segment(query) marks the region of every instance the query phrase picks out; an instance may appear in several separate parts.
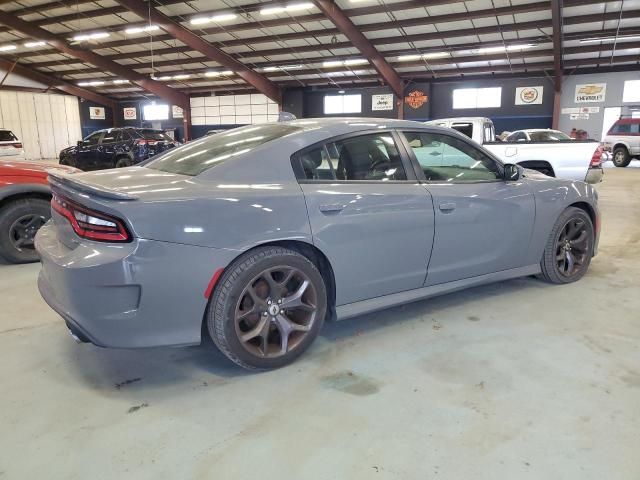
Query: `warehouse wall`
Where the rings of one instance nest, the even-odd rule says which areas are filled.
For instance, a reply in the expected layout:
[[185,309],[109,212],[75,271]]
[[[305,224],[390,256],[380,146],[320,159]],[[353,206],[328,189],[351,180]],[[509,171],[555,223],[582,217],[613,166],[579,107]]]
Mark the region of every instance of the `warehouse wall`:
[[[431,87],[431,119],[468,116],[481,116],[491,118],[498,132],[529,128],[550,128],[552,123],[553,105],[553,82],[547,77],[531,77],[529,78],[491,78],[471,80],[445,81],[432,82]],[[501,87],[501,106],[497,108],[473,109],[453,109],[453,90],[467,88],[489,88],[492,87]],[[542,104],[534,105],[515,105],[516,87],[534,87],[543,85],[543,93]]]
[[[345,94],[358,94],[362,95],[362,111],[360,114],[324,115],[324,97],[327,95],[337,95],[339,91],[335,88],[315,88],[305,90],[302,96],[302,108],[297,107],[293,102],[296,99],[285,94],[284,99],[285,108],[288,104],[291,110],[283,109],[295,114],[295,111],[302,111],[304,118],[319,117],[366,117],[389,118],[397,118],[398,112],[394,101],[393,110],[373,110],[372,103],[373,95],[388,94],[393,94],[393,91],[387,87],[368,87],[358,88],[344,88]],[[286,102],[290,100],[289,104]]]
[[[640,72],[614,72],[574,75],[564,77],[561,99],[561,108],[566,109],[571,108],[598,107],[599,111],[583,114],[585,118],[573,119],[570,112],[560,113],[559,125],[560,129],[568,132],[573,128],[586,130],[590,137],[597,140],[601,140],[605,108],[612,107],[620,107],[622,114],[628,113],[627,109],[632,106],[640,106],[629,103],[625,104],[622,100],[623,96],[624,82],[628,80],[640,80]],[[606,83],[606,92],[604,101],[598,102],[579,103],[575,102],[576,85]]]
[[57,158],[60,150],[74,144],[81,139],[80,119],[77,98],[73,96],[24,92],[0,91],[0,126],[12,130],[23,143],[26,158],[30,160],[51,159]]

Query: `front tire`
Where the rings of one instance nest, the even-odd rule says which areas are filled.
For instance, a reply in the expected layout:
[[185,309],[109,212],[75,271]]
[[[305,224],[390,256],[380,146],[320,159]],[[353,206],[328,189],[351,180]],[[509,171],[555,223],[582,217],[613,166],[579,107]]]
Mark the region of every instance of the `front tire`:
[[28,198],[14,201],[4,206],[0,211],[0,255],[10,262],[15,263],[26,263],[38,261],[39,257],[35,249],[34,240],[37,230],[49,220],[51,215],[49,202],[43,199],[35,198]]
[[252,250],[241,256],[228,267],[220,279],[212,296],[206,315],[208,332],[216,346],[233,362],[247,369],[274,369],[290,364],[308,348],[317,336],[323,324],[327,309],[327,295],[324,280],[315,265],[307,258],[292,250],[275,246],[266,246]]
[[613,152],[613,162],[616,167],[627,167],[631,161],[631,157],[628,151],[625,147],[616,147]]
[[590,217],[584,210],[574,207],[569,207],[559,216],[553,228],[546,245],[541,263],[542,277],[550,283],[563,284],[575,282],[584,276],[589,266],[593,253],[594,237],[595,237],[593,225]]

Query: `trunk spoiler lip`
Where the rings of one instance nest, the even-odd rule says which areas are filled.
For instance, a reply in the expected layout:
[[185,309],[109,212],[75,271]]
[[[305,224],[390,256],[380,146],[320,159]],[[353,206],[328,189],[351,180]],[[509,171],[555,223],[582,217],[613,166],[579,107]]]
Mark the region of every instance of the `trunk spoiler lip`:
[[70,187],[85,193],[91,194],[95,196],[114,200],[127,201],[137,200],[138,197],[116,190],[103,187],[98,187],[81,181],[72,177],[72,175],[55,173],[49,173],[48,179],[51,186],[66,187]]

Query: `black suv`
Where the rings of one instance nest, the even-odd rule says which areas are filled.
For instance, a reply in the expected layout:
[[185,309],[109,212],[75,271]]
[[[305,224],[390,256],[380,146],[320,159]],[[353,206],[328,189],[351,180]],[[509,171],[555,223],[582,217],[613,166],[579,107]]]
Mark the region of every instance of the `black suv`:
[[138,163],[164,151],[180,145],[161,130],[128,127],[130,128],[113,128],[94,132],[74,146],[61,150],[59,158],[60,164],[72,166],[86,171],[130,166]]

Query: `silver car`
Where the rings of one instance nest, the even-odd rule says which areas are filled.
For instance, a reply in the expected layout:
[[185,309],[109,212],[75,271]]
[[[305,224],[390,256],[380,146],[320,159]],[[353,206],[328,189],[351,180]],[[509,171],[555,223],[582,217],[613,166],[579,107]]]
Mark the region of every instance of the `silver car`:
[[344,119],[311,119],[243,127],[196,140],[135,167],[66,176],[50,175],[53,193],[52,220],[37,233],[36,246],[43,260],[38,285],[46,302],[63,317],[75,338],[101,346],[126,348],[199,344],[204,331],[231,361],[247,368],[266,369],[287,365],[308,348],[327,319],[342,319],[484,283],[537,274],[554,283],[570,283],[584,276],[598,243],[599,216],[596,191],[587,183],[550,178],[511,164],[502,164],[496,157],[456,131],[401,120]]

